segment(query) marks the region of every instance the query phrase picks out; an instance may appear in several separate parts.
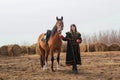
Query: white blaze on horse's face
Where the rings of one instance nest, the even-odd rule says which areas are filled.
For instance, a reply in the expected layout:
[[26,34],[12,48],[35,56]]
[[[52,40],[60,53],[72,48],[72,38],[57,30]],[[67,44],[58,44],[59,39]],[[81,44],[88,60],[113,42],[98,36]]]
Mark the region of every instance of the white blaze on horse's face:
[[60,34],[63,29],[63,23],[61,19],[60,21],[58,21],[57,26],[57,30]]
[[60,27],[59,29],[58,27],[57,32],[61,33],[62,29]]

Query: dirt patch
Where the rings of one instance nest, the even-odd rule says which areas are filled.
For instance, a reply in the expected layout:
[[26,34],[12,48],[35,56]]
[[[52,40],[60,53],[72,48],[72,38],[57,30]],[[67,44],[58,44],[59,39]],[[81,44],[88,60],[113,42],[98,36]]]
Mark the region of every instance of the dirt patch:
[[51,72],[50,67],[50,58],[48,62],[49,63],[48,67],[49,66],[48,70],[43,71],[40,66],[39,61],[39,56],[37,55],[30,55],[20,56],[12,57],[4,56],[0,56],[0,80],[119,80],[120,78],[120,52],[91,52],[87,53],[81,53],[82,63],[82,65],[80,66],[78,66],[79,74],[76,75],[72,73],[71,69],[73,68],[70,66],[66,66],[65,63],[65,59],[66,55],[65,53],[61,53],[61,61],[60,59],[61,70],[59,71],[56,70],[56,60],[54,62],[54,68],[56,71],[55,72]]

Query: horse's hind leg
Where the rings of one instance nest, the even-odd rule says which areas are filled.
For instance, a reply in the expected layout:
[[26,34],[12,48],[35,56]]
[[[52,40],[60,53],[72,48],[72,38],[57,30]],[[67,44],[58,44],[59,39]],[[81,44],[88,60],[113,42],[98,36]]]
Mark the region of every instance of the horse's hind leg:
[[45,51],[40,47],[39,48],[41,53],[40,56],[40,64],[42,68],[43,68],[43,67],[45,64],[45,57],[44,59],[45,55]]
[[49,54],[47,50],[45,53],[45,65],[43,66],[43,70],[48,69],[48,61],[47,63],[48,59],[48,56]]
[[42,69],[44,67],[45,63],[45,56],[43,52],[42,55],[40,57],[40,62]]
[[42,69],[44,64],[43,62],[42,57],[42,56],[41,54],[40,58],[40,62]]
[[48,61],[49,51],[50,50],[46,51],[46,64],[48,64]]

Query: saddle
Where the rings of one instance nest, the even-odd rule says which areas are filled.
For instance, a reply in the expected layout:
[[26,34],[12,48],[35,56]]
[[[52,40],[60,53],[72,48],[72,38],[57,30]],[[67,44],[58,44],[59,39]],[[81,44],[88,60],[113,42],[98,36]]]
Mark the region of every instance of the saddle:
[[49,40],[51,34],[51,30],[47,30],[47,33],[46,31],[45,35],[42,40],[44,42],[47,44],[48,44],[48,40]]

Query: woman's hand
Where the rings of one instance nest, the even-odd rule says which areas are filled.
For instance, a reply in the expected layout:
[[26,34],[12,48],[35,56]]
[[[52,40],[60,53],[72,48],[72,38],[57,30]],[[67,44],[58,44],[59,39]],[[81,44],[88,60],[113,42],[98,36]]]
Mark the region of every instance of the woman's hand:
[[61,39],[64,38],[64,37],[61,33],[59,36]]
[[79,44],[81,42],[80,39],[78,39],[75,41]]

